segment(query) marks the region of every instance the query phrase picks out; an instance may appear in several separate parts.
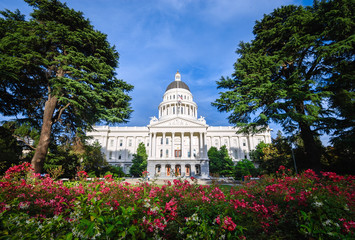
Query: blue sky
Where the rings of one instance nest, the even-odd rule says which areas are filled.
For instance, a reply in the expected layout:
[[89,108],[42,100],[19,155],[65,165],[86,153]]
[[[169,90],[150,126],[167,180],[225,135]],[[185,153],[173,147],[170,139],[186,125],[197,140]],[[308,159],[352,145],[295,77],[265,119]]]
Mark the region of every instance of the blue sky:
[[[114,45],[120,54],[119,66],[116,76],[135,86],[130,94],[133,98],[132,103],[133,113],[127,126],[144,126],[148,124],[151,116],[158,116],[158,106],[168,84],[174,80],[174,75],[178,69],[181,74],[182,80],[188,85],[198,106],[198,115],[205,116],[208,124],[212,126],[225,126],[230,125],[227,120],[227,114],[218,112],[211,104],[219,95],[216,82],[222,76],[230,76],[233,71],[233,65],[237,58],[235,51],[240,41],[250,41],[253,37],[252,31],[256,20],[262,19],[263,15],[269,13],[274,9],[283,5],[293,4],[298,5],[311,5],[313,1],[289,0],[70,0],[66,2],[69,7],[83,12],[85,17],[89,19],[96,29],[108,35],[109,42]],[[23,0],[0,0],[0,9],[18,10],[27,15],[32,11]],[[280,127],[272,123],[273,137]]]

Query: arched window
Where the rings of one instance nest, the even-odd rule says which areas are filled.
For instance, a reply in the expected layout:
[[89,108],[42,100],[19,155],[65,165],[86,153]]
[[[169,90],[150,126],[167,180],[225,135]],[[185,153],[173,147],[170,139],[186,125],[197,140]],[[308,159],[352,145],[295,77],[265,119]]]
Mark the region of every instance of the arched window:
[[166,176],[170,176],[171,172],[171,166],[170,165],[166,165]]
[[161,166],[159,163],[157,166],[156,164],[155,170],[155,174],[159,176],[161,171]]
[[196,171],[196,175],[201,175],[201,168],[199,164],[196,164],[195,167]]
[[180,165],[176,165],[175,168],[175,176],[181,176],[181,166]]
[[191,168],[190,165],[186,165],[185,168],[185,172],[186,176],[190,176],[191,172]]

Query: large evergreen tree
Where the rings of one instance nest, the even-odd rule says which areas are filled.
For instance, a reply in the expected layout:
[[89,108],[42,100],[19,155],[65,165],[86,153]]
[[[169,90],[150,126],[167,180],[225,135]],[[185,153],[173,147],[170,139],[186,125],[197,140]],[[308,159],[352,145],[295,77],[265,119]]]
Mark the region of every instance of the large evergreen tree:
[[41,172],[51,138],[52,128],[59,128],[59,124],[74,132],[79,127],[83,129],[90,129],[92,125],[100,121],[108,123],[117,123],[127,121],[132,111],[129,104],[130,98],[127,94],[133,87],[115,76],[115,69],[118,64],[118,54],[114,47],[109,45],[106,35],[94,29],[89,20],[84,18],[83,13],[70,9],[67,5],[55,0],[24,0],[34,9],[31,20],[27,20],[19,11],[11,12],[7,10],[2,12],[3,18],[0,19],[0,113],[10,116],[20,114],[25,117],[38,120],[41,131],[40,138],[32,162],[35,172]]
[[[271,14],[265,15],[261,21],[257,21],[253,32],[256,38],[249,43],[240,43],[237,52],[240,56],[234,66],[235,70],[231,77],[222,78],[217,83],[219,88],[226,89],[213,104],[221,111],[230,112],[229,121],[234,124],[241,126],[244,131],[255,131],[267,126],[272,121],[279,123],[289,133],[299,133],[304,143],[305,153],[310,167],[320,169],[321,150],[316,141],[316,136],[323,132],[328,132],[332,127],[330,123],[338,122],[339,118],[347,118],[346,124],[354,125],[353,120],[348,118],[346,114],[338,115],[334,108],[349,106],[349,101],[353,103],[353,89],[350,85],[354,83],[354,76],[347,67],[354,65],[354,7],[353,0],[334,0],[330,1],[315,2],[313,7],[285,6],[274,10]],[[339,104],[331,105],[325,102],[330,99],[336,99],[336,92],[346,89],[347,97],[342,99]],[[342,78],[347,82],[339,86]],[[329,87],[337,84],[334,88]]]

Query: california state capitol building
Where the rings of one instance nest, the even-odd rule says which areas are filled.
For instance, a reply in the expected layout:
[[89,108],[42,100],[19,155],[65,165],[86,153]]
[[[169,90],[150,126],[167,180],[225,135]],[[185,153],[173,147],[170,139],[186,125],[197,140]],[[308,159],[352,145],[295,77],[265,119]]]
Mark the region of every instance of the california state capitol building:
[[197,178],[209,178],[209,161],[207,153],[209,148],[213,146],[218,149],[224,145],[227,147],[229,155],[235,164],[242,159],[249,159],[249,153],[262,141],[266,143],[271,143],[270,129],[254,135],[237,134],[237,128],[230,126],[209,126],[204,117],[198,117],[198,107],[188,86],[185,82],[181,81],[181,74],[177,72],[174,80],[167,87],[162,100],[158,107],[159,113],[158,118],[152,116],[148,126],[136,127],[127,127],[95,126],[93,131],[87,133],[87,136],[92,136],[91,143],[96,141],[100,144],[109,164],[121,167],[125,173],[129,173],[129,170],[132,164],[133,154],[136,153],[138,145],[142,142],[145,144],[148,157],[148,161],[147,170],[151,177],[164,178],[170,178],[174,176],[188,177],[193,176]]

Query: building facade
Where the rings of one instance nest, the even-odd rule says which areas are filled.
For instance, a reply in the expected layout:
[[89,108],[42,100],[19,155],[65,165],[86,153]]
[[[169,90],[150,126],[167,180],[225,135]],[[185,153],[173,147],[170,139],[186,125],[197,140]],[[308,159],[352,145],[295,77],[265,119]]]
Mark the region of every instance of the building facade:
[[113,165],[122,167],[123,171],[128,173],[132,162],[133,155],[136,151],[139,143],[144,142],[148,155],[148,163],[147,170],[151,176],[155,176],[159,178],[167,178],[175,176],[179,176],[205,178],[209,178],[209,160],[207,154],[209,148],[213,146],[219,148],[224,145],[227,147],[230,156],[235,163],[242,159],[249,158],[249,154],[251,150],[255,149],[256,145],[262,141],[269,144],[271,141],[270,129],[264,132],[253,135],[236,134],[237,129],[233,127],[223,126],[208,126],[204,117],[197,117],[197,105],[194,101],[193,96],[187,84],[181,81],[181,76],[178,71],[175,75],[175,80],[169,84],[163,96],[163,100],[158,107],[159,113],[158,117],[152,117],[149,124],[144,127],[120,127],[100,126],[94,127],[94,131],[86,134],[93,137],[90,141],[98,141],[101,145],[108,162]]

